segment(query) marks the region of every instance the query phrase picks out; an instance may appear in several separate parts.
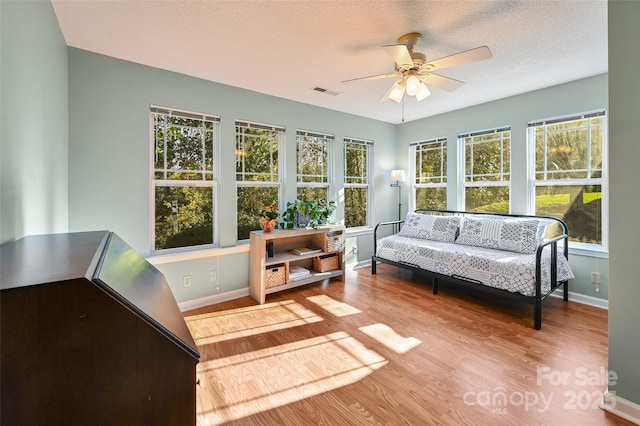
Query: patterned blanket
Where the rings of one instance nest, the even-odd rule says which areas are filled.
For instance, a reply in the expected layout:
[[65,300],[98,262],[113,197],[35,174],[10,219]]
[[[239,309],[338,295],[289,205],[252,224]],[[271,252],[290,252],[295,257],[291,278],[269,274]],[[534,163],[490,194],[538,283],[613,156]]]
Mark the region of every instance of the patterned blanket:
[[[481,282],[485,285],[522,294],[526,296],[535,296],[535,279],[536,265],[535,254],[513,252],[431,240],[394,235],[377,240],[377,256],[388,260],[410,264],[426,270],[444,275],[466,278]],[[548,245],[543,251],[542,257],[541,274],[542,292],[546,295],[550,290],[550,256],[551,250]],[[557,267],[558,282],[574,278],[566,258],[558,250]]]

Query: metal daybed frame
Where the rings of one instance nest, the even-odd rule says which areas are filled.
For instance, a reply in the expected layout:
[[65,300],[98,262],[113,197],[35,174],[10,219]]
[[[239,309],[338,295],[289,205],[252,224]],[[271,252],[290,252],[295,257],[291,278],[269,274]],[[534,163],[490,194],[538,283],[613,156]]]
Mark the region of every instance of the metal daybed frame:
[[[433,294],[437,295],[440,280],[466,285],[472,284],[483,287],[498,294],[510,294],[532,301],[534,306],[534,328],[537,330],[541,329],[542,313],[542,301],[562,285],[563,287],[563,300],[568,302],[568,280],[557,282],[557,262],[552,260],[557,259],[558,242],[564,240],[562,246],[563,254],[568,260],[568,229],[565,222],[557,218],[549,216],[543,216],[508,214],[480,213],[476,212],[426,209],[416,209],[415,213],[428,213],[438,215],[456,215],[460,216],[471,215],[493,216],[550,220],[558,223],[561,227],[561,234],[543,242],[536,248],[536,269],[535,296],[527,296],[517,293],[484,285],[481,281],[465,277],[445,275],[423,269],[413,264],[393,261],[377,256],[378,231],[392,225],[399,231],[405,220],[390,221],[377,224],[374,230],[374,255],[372,256],[371,273],[375,275],[377,262],[393,265],[431,278],[433,283]],[[547,246],[551,246],[551,255],[550,276],[551,280],[549,292],[543,294],[541,280],[541,263],[542,251]]]

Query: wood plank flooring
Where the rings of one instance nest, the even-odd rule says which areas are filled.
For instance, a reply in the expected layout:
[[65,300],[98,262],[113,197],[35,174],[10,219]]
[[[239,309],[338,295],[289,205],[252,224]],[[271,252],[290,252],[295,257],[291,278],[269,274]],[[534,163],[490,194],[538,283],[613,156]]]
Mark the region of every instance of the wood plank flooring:
[[598,408],[607,385],[607,311],[555,298],[544,301],[542,330],[532,329],[532,305],[521,300],[499,299],[472,289],[443,283],[437,296],[433,296],[430,282],[388,265],[378,265],[378,275],[372,276],[368,268],[347,271],[346,281],[328,281],[270,295],[262,306],[247,297],[184,313],[202,357],[197,369],[197,425],[240,425],[632,425]]

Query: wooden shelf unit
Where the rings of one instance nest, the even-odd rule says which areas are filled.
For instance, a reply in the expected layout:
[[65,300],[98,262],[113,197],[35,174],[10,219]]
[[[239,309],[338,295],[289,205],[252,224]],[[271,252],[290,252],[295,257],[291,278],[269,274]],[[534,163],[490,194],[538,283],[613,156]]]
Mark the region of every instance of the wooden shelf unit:
[[[327,225],[313,229],[302,229],[290,230],[276,229],[268,233],[261,231],[252,231],[250,235],[250,283],[249,288],[251,297],[261,304],[265,303],[266,295],[276,292],[332,278],[343,279],[345,273],[344,256],[344,243],[338,250],[324,251],[329,249],[327,242],[330,234],[341,233],[344,238],[344,226]],[[327,272],[320,272],[313,270],[313,257],[321,256],[332,253],[338,257],[338,268]],[[285,269],[284,284],[271,287],[266,287],[265,276],[268,268],[282,265]],[[311,276],[300,280],[290,281],[290,268],[295,265],[311,270]],[[299,255],[292,254],[288,251],[300,247],[315,247],[322,248],[323,252]],[[273,243],[273,256],[267,257],[267,243]]]

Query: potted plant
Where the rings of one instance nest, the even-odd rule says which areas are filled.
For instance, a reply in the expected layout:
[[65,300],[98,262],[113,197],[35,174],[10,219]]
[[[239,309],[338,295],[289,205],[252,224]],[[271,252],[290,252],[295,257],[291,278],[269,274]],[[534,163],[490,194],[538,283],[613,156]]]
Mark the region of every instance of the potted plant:
[[278,206],[275,204],[266,206],[262,206],[259,210],[259,216],[260,224],[264,232],[271,232],[274,228],[279,218]]
[[315,229],[319,225],[326,224],[336,208],[336,203],[333,201],[327,202],[324,198],[317,201],[311,201],[307,202],[297,199],[292,202],[288,202],[286,210],[282,213],[282,220],[279,225],[283,229],[303,228],[308,227]]

